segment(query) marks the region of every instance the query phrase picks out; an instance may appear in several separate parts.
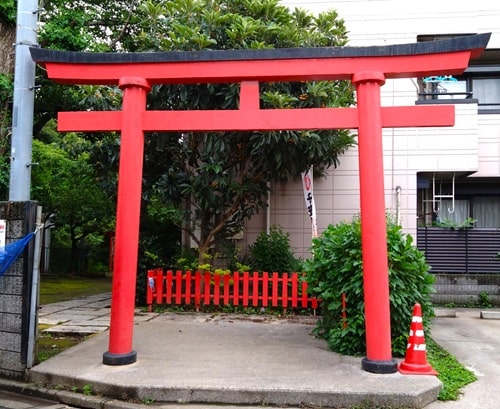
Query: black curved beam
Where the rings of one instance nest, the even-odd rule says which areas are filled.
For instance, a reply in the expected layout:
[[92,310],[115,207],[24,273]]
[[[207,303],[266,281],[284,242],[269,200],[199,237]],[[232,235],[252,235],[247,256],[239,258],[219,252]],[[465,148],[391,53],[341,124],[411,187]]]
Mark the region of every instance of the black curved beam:
[[30,52],[34,61],[40,64],[50,62],[87,64],[181,62],[264,60],[343,58],[366,57],[399,56],[444,53],[471,50],[478,50],[477,55],[472,53],[472,58],[477,57],[487,45],[492,33],[481,34],[458,37],[451,39],[425,42],[379,46],[349,47],[287,48],[251,50],[212,50],[190,51],[153,52],[131,53],[96,53],[61,51],[31,47]]

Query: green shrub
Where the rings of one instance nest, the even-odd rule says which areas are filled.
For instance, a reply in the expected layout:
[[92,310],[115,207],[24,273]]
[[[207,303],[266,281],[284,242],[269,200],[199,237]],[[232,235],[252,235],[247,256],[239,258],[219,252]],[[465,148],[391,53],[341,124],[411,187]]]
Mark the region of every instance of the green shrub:
[[493,306],[492,302],[491,302],[489,293],[486,291],[482,291],[482,292],[478,294],[478,303],[479,307],[484,308],[492,308]]
[[[366,351],[361,240],[361,221],[356,215],[350,223],[344,222],[334,226],[330,225],[319,238],[313,239],[313,257],[305,262],[305,271],[312,293],[322,299],[322,317],[315,331],[325,338],[333,351],[347,355],[364,355]],[[411,236],[402,233],[401,228],[387,217],[387,241],[389,272],[392,350],[394,356],[401,356],[405,354],[414,304],[421,303],[425,327],[432,314],[430,295],[434,278],[428,272],[429,268],[422,253],[415,247]],[[346,326],[342,318],[342,294],[346,297]]]
[[250,263],[255,271],[278,272],[280,273],[287,272],[301,271],[302,267],[301,262],[295,258],[292,250],[290,244],[289,234],[284,232],[281,227],[276,225],[271,226],[269,234],[262,232],[253,244],[249,246],[250,259]]

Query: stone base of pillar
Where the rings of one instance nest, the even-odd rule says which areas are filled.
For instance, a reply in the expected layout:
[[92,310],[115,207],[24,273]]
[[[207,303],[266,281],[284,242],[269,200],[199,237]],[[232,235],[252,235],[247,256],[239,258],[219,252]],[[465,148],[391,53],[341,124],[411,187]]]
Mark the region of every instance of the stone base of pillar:
[[362,369],[368,372],[380,374],[386,374],[393,373],[397,372],[398,366],[397,361],[393,359],[389,360],[371,360],[367,358],[362,358]]
[[108,365],[115,365],[113,366],[126,365],[135,363],[137,359],[137,355],[136,351],[132,351],[124,354],[116,354],[109,352],[105,352],[103,355],[103,364]]

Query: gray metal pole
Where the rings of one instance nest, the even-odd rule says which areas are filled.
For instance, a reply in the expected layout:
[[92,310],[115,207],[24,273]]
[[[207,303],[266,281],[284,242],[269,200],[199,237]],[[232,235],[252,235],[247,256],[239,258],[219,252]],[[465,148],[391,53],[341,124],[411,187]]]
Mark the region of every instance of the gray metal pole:
[[15,63],[13,109],[11,151],[10,182],[9,187],[9,201],[30,201],[30,196],[33,124],[35,71],[35,64],[29,53],[29,46],[37,46],[37,33],[38,0],[18,0],[16,37],[15,48]]

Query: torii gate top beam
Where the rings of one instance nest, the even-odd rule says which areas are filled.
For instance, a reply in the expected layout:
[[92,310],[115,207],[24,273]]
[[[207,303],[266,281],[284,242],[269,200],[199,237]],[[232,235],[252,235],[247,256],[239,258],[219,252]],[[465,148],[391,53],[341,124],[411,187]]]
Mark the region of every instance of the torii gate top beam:
[[[467,66],[470,58],[478,56],[487,44],[490,33],[432,42],[372,47],[344,47],[178,52],[138,53],[91,53],[69,52],[32,48],[31,52],[34,60],[47,68],[49,77],[62,84],[104,84],[121,86],[130,81],[138,81],[149,87],[154,84],[191,83],[218,83],[241,82],[239,110],[172,111],[144,111],[142,121],[143,131],[205,131],[228,130],[342,129],[358,127],[358,114],[354,108],[321,108],[301,109],[299,116],[294,109],[266,110],[259,109],[259,82],[322,80],[351,80],[360,73],[372,73],[387,78],[420,77],[441,74],[460,74]],[[382,127],[421,126],[448,126],[454,124],[454,106],[436,106],[382,107]],[[117,131],[121,129],[122,111],[102,112],[90,111],[86,112],[60,112],[58,128],[62,131]]]
[[[118,53],[87,53],[59,51],[36,48],[30,49],[33,58],[38,64],[45,65],[51,78],[57,82],[68,84],[87,84],[118,85],[119,79],[139,72],[150,84],[187,83],[222,83],[248,81],[261,81],[351,80],[353,72],[373,71],[384,73],[385,78],[397,78],[422,77],[444,72],[453,75],[460,74],[467,66],[470,58],[478,56],[486,46],[491,34],[485,33],[446,40],[396,45],[365,47],[335,47],[247,50],[219,50],[188,52]],[[447,59],[442,58],[443,53],[447,53]]]

